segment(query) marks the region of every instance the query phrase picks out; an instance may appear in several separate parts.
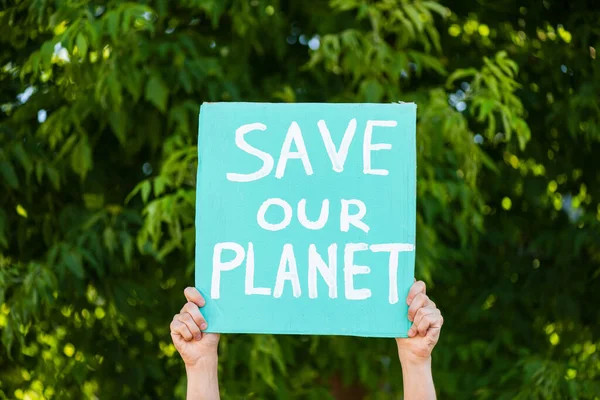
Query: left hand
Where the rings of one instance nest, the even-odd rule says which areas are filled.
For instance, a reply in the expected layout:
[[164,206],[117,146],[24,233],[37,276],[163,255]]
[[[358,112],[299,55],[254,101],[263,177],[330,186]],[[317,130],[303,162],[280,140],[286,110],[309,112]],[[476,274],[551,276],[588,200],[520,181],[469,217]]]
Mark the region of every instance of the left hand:
[[206,321],[200,310],[206,303],[199,291],[194,287],[188,287],[183,291],[187,301],[179,313],[174,316],[170,326],[172,340],[175,347],[184,361],[186,368],[194,367],[202,360],[207,360],[216,367],[217,355],[217,350],[219,339],[219,334],[202,332],[208,327]]
[[412,286],[407,297],[406,301],[409,306],[408,315],[409,320],[414,323],[408,332],[408,338],[396,338],[400,360],[402,362],[430,361],[432,351],[438,341],[443,323],[443,318],[440,311],[435,304],[426,294],[426,284],[422,281],[417,281]]

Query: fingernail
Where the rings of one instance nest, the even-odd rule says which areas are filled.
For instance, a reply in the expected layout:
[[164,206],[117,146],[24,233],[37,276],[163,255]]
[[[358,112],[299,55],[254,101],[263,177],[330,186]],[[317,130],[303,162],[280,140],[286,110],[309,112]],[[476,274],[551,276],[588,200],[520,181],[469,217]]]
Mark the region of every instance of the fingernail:
[[410,306],[412,302],[412,298],[407,298],[407,305],[409,305]]
[[194,338],[196,339],[194,340],[201,340],[201,334],[196,334]]
[[206,323],[202,323],[201,326],[201,330],[205,330],[207,328],[207,324]]
[[412,337],[414,335],[414,331],[411,327],[411,329],[409,329],[408,334],[409,337]]

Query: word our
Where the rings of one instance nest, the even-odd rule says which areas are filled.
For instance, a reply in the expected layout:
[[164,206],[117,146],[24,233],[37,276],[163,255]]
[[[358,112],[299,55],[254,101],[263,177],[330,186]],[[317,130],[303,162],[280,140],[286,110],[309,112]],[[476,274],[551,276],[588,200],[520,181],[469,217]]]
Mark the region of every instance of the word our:
[[[259,122],[241,125],[235,132],[235,143],[237,147],[249,154],[259,158],[263,164],[261,168],[254,172],[246,174],[236,173],[227,173],[227,179],[236,182],[250,182],[266,177],[272,172],[274,165],[274,160],[271,154],[251,146],[245,139],[245,135],[253,131],[266,131],[268,126]],[[288,159],[301,159],[306,175],[313,175],[313,170],[298,122],[292,121],[289,127],[281,149],[276,168],[275,177],[281,179],[284,175]],[[317,124],[334,171],[342,173],[350,146],[356,131],[357,123],[354,117],[349,123],[345,132],[338,150],[333,142],[330,132],[324,120],[319,120]],[[363,174],[387,176],[390,172],[385,169],[376,169],[372,168],[371,151],[390,150],[393,146],[388,143],[372,143],[373,127],[397,127],[397,120],[367,120],[363,140]],[[295,144],[297,151],[291,151],[291,144]]]
[[[293,214],[292,208],[288,202],[280,198],[269,198],[262,203],[257,212],[257,222],[260,227],[269,231],[278,231],[286,228],[291,222]],[[368,225],[362,221],[367,211],[365,204],[361,200],[353,199],[341,199],[340,224],[340,231],[347,232],[352,224],[366,233],[370,230]],[[312,230],[318,230],[323,228],[327,223],[329,216],[329,199],[323,199],[319,216],[316,221],[309,220],[306,214],[306,199],[301,199],[298,204],[298,220],[303,227]],[[277,223],[271,223],[267,221],[265,216],[268,210],[272,206],[279,206],[283,211],[284,215],[282,220]],[[350,206],[355,206],[359,209],[356,214],[350,214]]]
[[[246,265],[244,287],[246,295],[255,295],[272,296],[277,299],[282,296],[286,281],[291,283],[293,296],[298,298],[302,293],[294,249],[293,245],[288,243],[283,245],[282,251],[273,290],[269,287],[256,287],[254,280],[254,246],[252,242],[248,243],[246,251],[240,244],[232,242],[223,242],[215,244],[213,252],[213,270],[211,286],[211,299],[220,299],[221,277],[222,273],[236,269],[246,260]],[[389,304],[396,304],[398,300],[398,268],[399,252],[414,251],[414,245],[402,243],[377,244],[369,245],[365,243],[347,243],[344,247],[343,257],[344,293],[346,300],[364,300],[371,297],[371,290],[367,288],[354,288],[354,276],[371,273],[370,267],[363,265],[355,265],[354,260],[355,253],[369,250],[374,253],[383,252],[389,252],[389,261],[388,265],[389,277]],[[334,243],[327,248],[328,260],[327,264],[312,243],[308,248],[308,274],[307,279],[309,298],[314,299],[318,298],[317,285],[317,273],[321,275],[329,290],[328,294],[331,299],[338,298],[337,277],[338,264],[337,259],[338,245]],[[234,258],[228,261],[223,261],[223,253],[226,249],[235,252]]]

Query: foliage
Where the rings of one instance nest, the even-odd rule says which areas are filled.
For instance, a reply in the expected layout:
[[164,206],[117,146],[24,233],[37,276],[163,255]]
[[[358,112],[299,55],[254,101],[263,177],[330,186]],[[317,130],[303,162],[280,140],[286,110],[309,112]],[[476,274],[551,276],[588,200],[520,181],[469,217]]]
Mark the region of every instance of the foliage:
[[[600,275],[600,176],[597,155],[600,149],[600,72],[597,59],[600,12],[587,2],[483,0],[476,4],[456,3],[449,9],[433,0],[353,0],[311,1],[222,0],[84,1],[1,0],[0,21],[0,325],[3,347],[0,353],[0,398],[183,398],[185,377],[168,333],[169,320],[182,304],[182,289],[193,282],[194,219],[197,114],[202,101],[418,102],[418,176],[417,275],[427,280],[431,294],[446,316],[442,339],[434,354],[434,374],[440,398],[590,398],[600,397],[598,282]],[[393,341],[337,337],[248,336],[226,335],[220,346],[221,391],[224,398],[329,398],[338,386],[373,399],[398,397],[402,388]]]

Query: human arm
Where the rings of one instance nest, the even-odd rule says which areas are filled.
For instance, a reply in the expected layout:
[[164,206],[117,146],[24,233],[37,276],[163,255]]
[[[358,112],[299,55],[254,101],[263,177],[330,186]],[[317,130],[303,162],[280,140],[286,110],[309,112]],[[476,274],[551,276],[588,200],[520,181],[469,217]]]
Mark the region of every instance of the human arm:
[[408,332],[408,338],[396,338],[398,353],[402,368],[404,389],[404,398],[408,400],[436,400],[436,395],[431,368],[431,353],[438,341],[443,323],[443,318],[440,311],[426,294],[425,282],[419,281],[414,283],[410,290],[406,300],[409,307],[408,318],[414,323]]
[[219,339],[219,334],[202,332],[207,328],[207,324],[199,308],[205,306],[205,301],[196,288],[188,287],[184,291],[187,302],[178,314],[174,316],[170,326],[172,341],[184,362],[187,376],[187,400],[219,400],[218,374],[217,370],[218,362],[217,350]]

